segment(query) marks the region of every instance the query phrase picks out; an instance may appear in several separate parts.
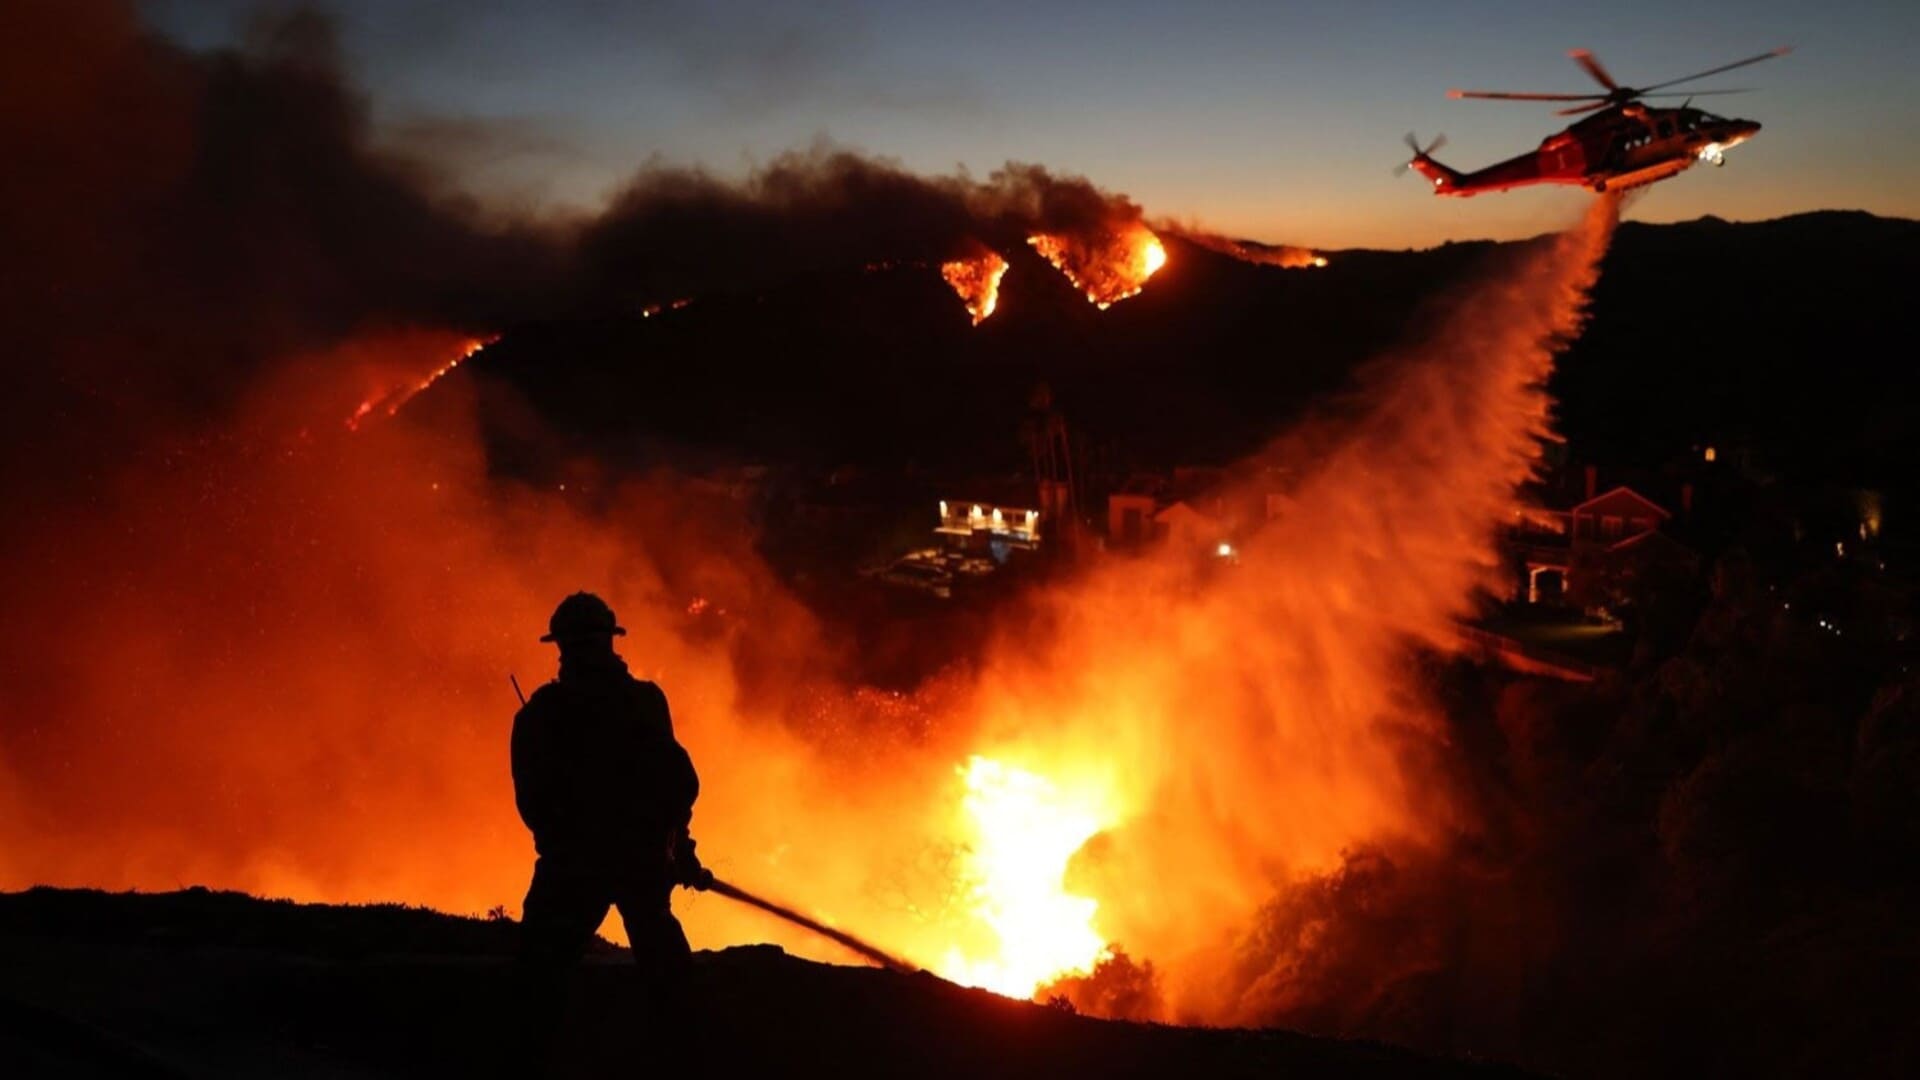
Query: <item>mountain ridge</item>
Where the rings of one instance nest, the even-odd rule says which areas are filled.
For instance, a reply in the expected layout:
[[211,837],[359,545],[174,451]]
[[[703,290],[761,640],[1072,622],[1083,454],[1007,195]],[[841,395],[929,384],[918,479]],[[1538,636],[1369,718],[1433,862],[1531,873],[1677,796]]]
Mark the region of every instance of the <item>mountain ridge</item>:
[[[1112,471],[1237,460],[1345,387],[1362,364],[1417,336],[1451,291],[1529,241],[1465,241],[1420,251],[1331,253],[1325,270],[1255,266],[1168,236],[1169,263],[1139,295],[1099,312],[1031,251],[1009,252],[999,311],[977,328],[933,267],[903,266],[807,275],[764,290],[692,298],[684,309],[553,321],[514,328],[460,372],[480,387],[483,422],[509,461],[575,456],[645,467],[702,455],[749,462],[915,466],[983,474],[1019,470],[1025,458],[1019,434],[1034,387],[1044,383],[1091,458]],[[1849,211],[1816,211],[1758,223],[1624,224],[1608,257],[1585,334],[1567,350],[1552,381],[1562,432],[1587,461],[1652,466],[1711,443],[1748,443],[1748,457],[1779,471],[1865,483],[1898,483],[1920,459],[1920,443],[1882,416],[1868,438],[1841,419],[1886,409],[1913,377],[1882,355],[1901,335],[1901,282],[1920,276],[1920,222]],[[1864,357],[1873,374],[1833,387],[1834,367],[1820,352],[1831,345]],[[1783,430],[1776,415],[1809,398],[1825,399],[1804,429]],[[529,437],[523,405],[545,425],[538,438]]]

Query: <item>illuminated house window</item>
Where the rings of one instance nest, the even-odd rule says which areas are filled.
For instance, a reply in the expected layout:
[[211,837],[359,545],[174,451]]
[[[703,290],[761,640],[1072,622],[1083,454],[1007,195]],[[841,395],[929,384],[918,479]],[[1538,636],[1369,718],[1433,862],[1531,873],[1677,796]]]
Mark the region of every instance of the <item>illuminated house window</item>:
[[1038,546],[1041,538],[1039,529],[1040,513],[1035,509],[1002,507],[976,503],[957,503],[939,500],[940,520],[934,532],[960,540],[977,539],[983,540],[998,539],[1016,547],[1033,548]]

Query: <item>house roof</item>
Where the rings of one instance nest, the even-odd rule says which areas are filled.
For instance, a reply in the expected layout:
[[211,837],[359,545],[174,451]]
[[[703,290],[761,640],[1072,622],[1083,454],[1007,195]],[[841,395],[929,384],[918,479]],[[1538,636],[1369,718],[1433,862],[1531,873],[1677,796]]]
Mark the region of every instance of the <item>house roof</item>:
[[1610,490],[1578,504],[1572,508],[1572,513],[1578,514],[1626,517],[1645,516],[1649,513],[1663,519],[1671,517],[1671,512],[1627,486],[1616,486]]

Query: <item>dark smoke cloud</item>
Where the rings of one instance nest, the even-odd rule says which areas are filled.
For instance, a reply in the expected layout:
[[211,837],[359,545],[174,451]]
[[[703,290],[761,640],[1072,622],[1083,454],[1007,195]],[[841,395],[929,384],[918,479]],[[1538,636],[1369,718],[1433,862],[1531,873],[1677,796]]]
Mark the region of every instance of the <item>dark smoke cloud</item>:
[[624,296],[662,299],[720,289],[749,287],[808,273],[887,262],[934,263],[975,253],[982,244],[1004,253],[1020,249],[1033,233],[1102,234],[1142,220],[1141,209],[1125,197],[1101,190],[1083,178],[1055,175],[1039,165],[1010,163],[981,181],[967,176],[923,177],[885,160],[826,145],[785,154],[736,183],[697,169],[653,166],[641,170],[583,236],[583,260],[589,280],[609,298]]

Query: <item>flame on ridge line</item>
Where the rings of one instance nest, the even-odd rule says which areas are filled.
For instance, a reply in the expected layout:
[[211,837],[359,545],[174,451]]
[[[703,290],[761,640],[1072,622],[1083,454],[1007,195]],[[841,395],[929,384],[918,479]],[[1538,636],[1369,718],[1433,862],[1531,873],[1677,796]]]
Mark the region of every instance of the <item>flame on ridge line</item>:
[[384,403],[386,416],[394,416],[406,403],[464,362],[498,340],[498,334],[489,337],[469,339],[462,344],[460,352],[418,380],[397,390],[390,390],[364,399],[345,420],[345,427],[356,432],[365,418]]

